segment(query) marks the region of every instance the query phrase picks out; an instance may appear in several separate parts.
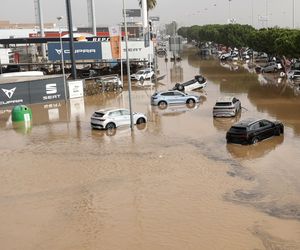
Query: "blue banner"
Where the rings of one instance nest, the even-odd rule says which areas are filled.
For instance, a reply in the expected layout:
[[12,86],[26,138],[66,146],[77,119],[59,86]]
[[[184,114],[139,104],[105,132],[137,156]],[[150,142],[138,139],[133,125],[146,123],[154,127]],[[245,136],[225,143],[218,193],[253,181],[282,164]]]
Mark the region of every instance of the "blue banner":
[[[84,42],[80,41],[82,42],[74,42],[74,50],[75,60],[100,60],[102,59],[102,55],[101,42]],[[62,52],[61,45],[59,42],[55,42],[51,43],[48,43],[48,59],[51,61],[61,61],[62,57],[61,50]],[[64,60],[70,60],[70,55],[69,42],[63,42],[62,44],[63,50],[63,54]]]

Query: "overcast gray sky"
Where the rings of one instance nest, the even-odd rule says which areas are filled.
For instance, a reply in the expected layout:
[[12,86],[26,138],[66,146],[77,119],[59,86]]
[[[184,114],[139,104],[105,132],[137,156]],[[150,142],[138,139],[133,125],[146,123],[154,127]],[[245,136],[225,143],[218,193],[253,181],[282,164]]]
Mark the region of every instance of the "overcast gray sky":
[[[292,27],[293,20],[292,16],[293,8],[293,0],[203,0],[157,0],[157,7],[148,14],[151,16],[160,16],[160,24],[169,23],[175,20],[181,26],[212,24],[218,23],[222,24],[227,22],[228,18],[235,18],[238,23],[245,24],[253,24],[258,29],[267,23],[262,21],[268,12],[268,26]],[[35,22],[34,0],[1,0],[0,20],[8,20],[11,22]],[[96,10],[96,19],[97,25],[114,25],[121,22],[122,0],[112,0],[108,1],[100,0],[95,0]],[[66,16],[65,5],[65,0],[41,0],[43,10],[44,22],[56,22],[56,16]],[[73,22],[75,26],[87,26],[87,8],[86,0],[71,0],[73,17]],[[139,8],[138,4],[138,0],[125,0],[127,10]],[[295,21],[296,27],[300,28],[300,12],[296,11]],[[294,0],[296,4],[296,10],[300,10],[300,0]]]

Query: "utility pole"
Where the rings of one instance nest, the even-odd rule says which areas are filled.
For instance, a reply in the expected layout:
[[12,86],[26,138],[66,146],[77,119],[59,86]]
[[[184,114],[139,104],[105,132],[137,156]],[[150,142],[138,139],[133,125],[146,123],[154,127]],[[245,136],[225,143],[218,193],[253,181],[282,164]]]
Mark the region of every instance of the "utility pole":
[[292,12],[293,24],[293,29],[295,29],[295,0],[293,0],[293,8]]
[[128,39],[127,26],[126,13],[125,4],[125,0],[123,0],[123,15],[124,19],[125,35],[125,42],[126,50],[127,68],[128,86],[129,103],[130,117],[130,127],[132,131],[133,129],[133,116],[132,109],[131,92],[131,86],[130,69],[130,63],[128,49]]
[[69,37],[70,52],[70,56],[72,67],[72,75],[73,79],[76,79],[77,77],[76,67],[74,51],[73,31],[72,16],[71,9],[71,5],[70,0],[66,0],[66,4],[67,14],[68,21]]
[[[40,0],[35,0],[35,4],[36,16],[38,20],[40,29],[40,36],[43,37],[45,36],[44,32],[43,17],[41,4]],[[46,57],[46,51],[45,44],[43,44],[41,45],[42,51],[42,57],[45,61]]]

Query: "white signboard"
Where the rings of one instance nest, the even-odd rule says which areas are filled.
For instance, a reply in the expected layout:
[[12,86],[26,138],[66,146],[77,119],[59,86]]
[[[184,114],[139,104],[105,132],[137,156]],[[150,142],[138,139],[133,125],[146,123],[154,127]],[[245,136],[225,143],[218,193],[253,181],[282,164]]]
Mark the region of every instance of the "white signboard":
[[74,98],[83,97],[84,93],[83,88],[83,80],[76,80],[72,81],[68,81],[69,94],[69,98],[71,99]]
[[[144,44],[144,40],[140,41],[128,41],[128,51],[129,57],[130,59],[143,60],[148,60],[149,56],[149,54],[151,54],[153,59],[153,43],[154,42],[150,41],[150,47],[145,48]],[[103,42],[101,43],[102,49],[102,59],[105,60],[112,60],[111,48],[109,42]],[[121,51],[122,55],[121,55],[123,59],[126,59],[126,50],[125,43],[126,42],[122,41],[121,46],[122,50]]]

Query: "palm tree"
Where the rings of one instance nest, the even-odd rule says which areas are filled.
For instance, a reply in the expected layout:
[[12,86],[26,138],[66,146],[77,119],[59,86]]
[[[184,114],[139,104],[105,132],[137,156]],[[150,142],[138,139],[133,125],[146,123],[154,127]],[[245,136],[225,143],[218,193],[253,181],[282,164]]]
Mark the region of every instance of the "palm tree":
[[[147,0],[147,11],[148,11],[155,8],[155,7],[157,3],[157,1],[155,0]],[[140,7],[142,7],[142,0],[138,0],[139,2]]]

